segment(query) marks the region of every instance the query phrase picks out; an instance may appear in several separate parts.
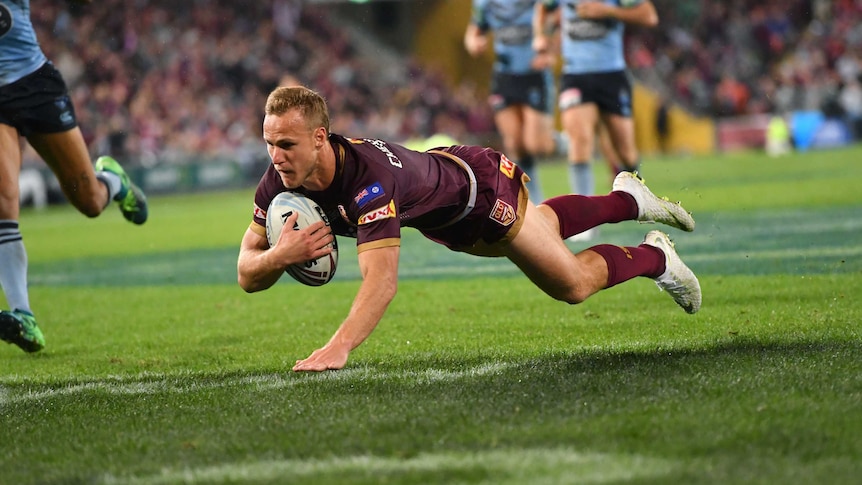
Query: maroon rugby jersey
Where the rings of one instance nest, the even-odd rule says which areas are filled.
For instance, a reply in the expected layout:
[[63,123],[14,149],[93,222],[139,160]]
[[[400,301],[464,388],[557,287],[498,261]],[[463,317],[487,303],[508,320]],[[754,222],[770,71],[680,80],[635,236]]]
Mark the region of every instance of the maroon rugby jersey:
[[[433,239],[452,248],[472,245],[480,236],[481,224],[460,224],[443,229],[438,229],[465,215],[465,209],[470,199],[471,170],[458,164],[460,158],[469,165],[474,158],[491,159],[493,174],[499,174],[500,154],[487,148],[460,146],[444,148],[455,157],[439,152],[417,152],[396,144],[374,139],[356,139],[330,134],[329,139],[336,155],[336,174],[330,187],[322,191],[310,191],[300,187],[296,191],[316,201],[327,213],[335,234],[340,236],[357,237],[357,250],[400,245],[400,226],[415,227]],[[262,177],[255,194],[254,229],[263,235],[265,226],[266,209],[277,194],[286,190],[277,171],[270,165]],[[487,214],[481,214],[482,219],[487,219]]]

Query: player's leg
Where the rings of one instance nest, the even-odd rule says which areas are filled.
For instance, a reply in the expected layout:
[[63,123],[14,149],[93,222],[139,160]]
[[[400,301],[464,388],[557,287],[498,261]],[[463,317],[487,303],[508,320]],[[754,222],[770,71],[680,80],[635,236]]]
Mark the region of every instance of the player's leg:
[[76,127],[70,130],[54,133],[33,133],[28,136],[28,141],[56,175],[64,193],[69,200],[80,212],[89,217],[96,217],[101,213],[111,200],[117,201],[121,211],[126,219],[137,224],[145,222],[148,214],[146,198],[141,190],[134,185],[122,167],[111,157],[103,156],[97,160],[94,169],[80,129]]
[[631,81],[625,71],[605,73],[600,75],[600,83],[595,95],[601,113],[602,123],[607,130],[611,142],[619,156],[619,169],[631,172],[639,171],[640,160],[635,138],[635,125],[632,117],[633,109],[632,101],[633,97]]
[[[569,180],[572,193],[589,196],[595,194],[595,181],[593,172],[592,161],[595,148],[595,132],[599,117],[598,106],[592,102],[583,102],[580,98],[577,103],[568,100],[564,105],[563,100],[569,99],[565,92],[561,96],[561,121],[569,139]],[[588,241],[598,236],[598,229],[590,229],[575,233],[567,237],[570,241]]]
[[95,173],[84,139],[78,126],[74,108],[62,75],[52,64],[47,63],[39,69],[7,89],[16,101],[18,128],[55,174],[66,197],[78,210],[89,217],[98,216],[112,199],[118,202],[122,213],[129,220],[141,225],[146,219],[147,210],[145,197],[131,182],[119,164],[108,156],[97,159]]
[[[555,152],[557,143],[553,126],[553,120],[550,114],[538,110],[526,105],[522,108],[523,130],[523,136],[526,152],[530,154],[535,161],[549,156]],[[537,204],[544,199],[544,194],[541,190],[535,197],[531,194],[530,200]],[[538,169],[533,172],[528,174],[532,177],[538,175]]]
[[591,163],[595,147],[595,128],[599,118],[598,107],[592,103],[572,105],[561,112],[561,119],[563,127],[569,139],[570,186],[573,193],[584,195],[594,195],[595,185]]
[[622,165],[621,158],[611,138],[610,133],[603,119],[597,126],[597,132],[596,136],[599,152],[605,161],[609,171],[611,184],[619,172],[622,171]]
[[92,163],[80,129],[76,127],[70,130],[54,133],[33,133],[28,136],[29,143],[52,170],[56,176],[64,193],[71,204],[83,214],[89,217],[97,217],[104,209],[110,200],[108,186],[97,179],[93,170]]
[[546,224],[565,240],[573,235],[582,233],[602,224],[634,220],[645,223],[660,223],[689,232],[694,230],[695,222],[692,216],[677,202],[673,202],[666,198],[658,197],[634,174],[622,171],[614,180],[612,190],[609,194],[601,196],[584,196],[576,194],[563,195],[549,199],[537,206],[538,212],[544,216]]
[[627,117],[616,114],[604,114],[602,117],[602,123],[606,128],[609,142],[615,147],[619,158],[618,166],[618,170],[624,171],[634,172],[639,170],[640,156],[636,145],[634,121],[631,117]]
[[496,110],[494,117],[496,126],[501,136],[505,153],[520,167],[526,172],[530,179],[527,185],[529,192],[530,200],[539,201],[543,198],[539,180],[535,157],[528,151],[525,145],[524,120],[524,105],[518,104],[513,104]]
[[551,297],[572,304],[580,303],[597,292],[639,276],[650,277],[671,295],[675,301],[689,313],[694,313],[700,308],[701,290],[696,277],[678,256],[668,237],[659,231],[651,231],[640,246],[620,246],[604,244],[594,246],[573,255],[553,232],[553,227],[531,202],[527,208],[520,231],[504,249],[505,254],[530,280]]
[[41,331],[37,326],[30,307],[27,283],[27,255],[19,227],[19,189],[18,182],[21,166],[21,146],[18,131],[12,126],[0,122],[0,284],[10,309],[0,312],[0,339],[9,343],[14,343],[26,351],[33,352],[43,349],[45,342]]

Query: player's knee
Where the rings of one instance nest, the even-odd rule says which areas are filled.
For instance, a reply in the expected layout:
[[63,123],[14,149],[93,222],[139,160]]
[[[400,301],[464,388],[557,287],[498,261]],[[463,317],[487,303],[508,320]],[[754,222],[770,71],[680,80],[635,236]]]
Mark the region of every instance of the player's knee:
[[562,288],[557,291],[548,293],[555,299],[572,305],[581,303],[589,297],[591,293],[580,285],[576,284],[565,288]]
[[583,291],[576,287],[571,290],[567,295],[565,302],[571,305],[578,304],[583,302],[590,296],[590,292]]
[[95,200],[90,199],[86,200],[81,200],[74,203],[75,207],[84,215],[89,218],[94,218],[100,215],[103,211],[105,207],[104,204]]

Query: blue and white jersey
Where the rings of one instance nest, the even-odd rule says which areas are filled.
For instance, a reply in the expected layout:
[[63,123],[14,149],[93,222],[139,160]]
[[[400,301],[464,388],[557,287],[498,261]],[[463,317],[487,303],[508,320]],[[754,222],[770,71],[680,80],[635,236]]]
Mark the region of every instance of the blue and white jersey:
[[0,86],[4,86],[20,79],[34,72],[45,63],[47,59],[38,42],[30,17],[30,0],[0,0]]
[[[575,6],[583,0],[542,0],[548,10],[561,9],[561,56],[563,60],[562,73],[567,74],[584,74],[625,70],[626,66],[623,41],[625,23],[612,19],[602,19],[596,20],[579,18]],[[601,0],[606,4],[627,8],[636,7],[646,0]]]
[[494,71],[499,73],[516,74],[521,74],[533,71],[531,63],[535,54],[532,48],[532,24],[536,0],[473,0],[472,22],[484,33],[492,30],[494,41],[495,60]]

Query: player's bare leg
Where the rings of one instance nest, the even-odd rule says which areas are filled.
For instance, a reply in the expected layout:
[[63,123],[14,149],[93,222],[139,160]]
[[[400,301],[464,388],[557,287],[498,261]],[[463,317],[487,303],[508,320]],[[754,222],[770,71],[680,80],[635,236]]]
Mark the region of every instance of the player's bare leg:
[[147,200],[144,194],[130,179],[118,162],[110,157],[101,157],[97,160],[94,169],[79,127],[64,132],[48,134],[33,134],[27,139],[56,175],[67,198],[81,213],[89,217],[96,217],[101,213],[111,200],[117,201],[121,211],[126,219],[136,224],[143,224],[148,218]]
[[11,308],[0,312],[0,340],[18,345],[22,349],[28,352],[34,352],[42,349],[45,344],[44,338],[31,312],[27,284],[27,257],[18,222],[20,212],[18,183],[22,162],[21,157],[22,149],[21,140],[16,129],[8,125],[0,124],[0,283],[7,301]]
[[572,254],[546,217],[532,203],[528,203],[522,227],[516,236],[505,249],[505,255],[535,284],[552,298],[574,304],[579,303],[606,286],[608,279],[608,267],[600,255],[590,250],[586,250],[576,254]]
[[109,203],[109,195],[108,188],[96,178],[90,157],[82,135],[78,127],[64,132],[45,134],[34,134],[27,138],[31,145],[56,175],[62,189],[68,199],[80,212],[88,217],[97,217]]
[[526,107],[522,105],[510,105],[495,112],[494,118],[497,129],[501,136],[504,153],[523,169],[531,179],[527,185],[530,198],[535,204],[542,200],[543,196],[539,180],[535,159],[527,146],[528,141],[525,135],[525,113]]
[[[572,106],[565,109],[561,114],[561,120],[565,131],[569,139],[569,181],[572,194],[589,195],[595,194],[595,181],[593,171],[592,162],[596,141],[596,127],[600,119],[598,108],[594,103],[586,103]],[[592,229],[587,231],[570,236],[572,241],[588,241],[597,236],[597,230]]]
[[630,117],[626,117],[614,114],[606,114],[602,116],[602,123],[607,131],[608,140],[615,150],[618,157],[618,170],[622,170],[634,172],[639,171],[640,158],[635,139],[635,129],[634,120]]

